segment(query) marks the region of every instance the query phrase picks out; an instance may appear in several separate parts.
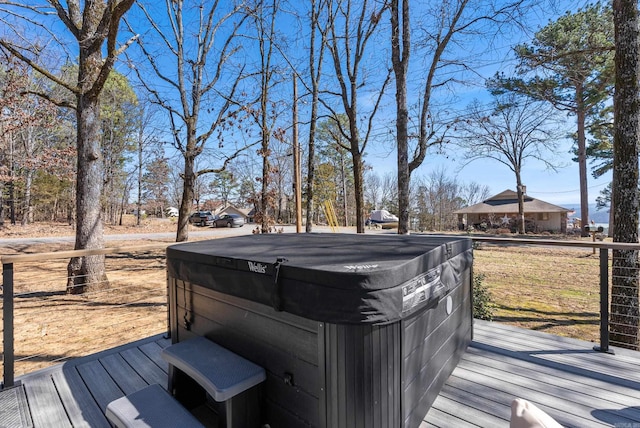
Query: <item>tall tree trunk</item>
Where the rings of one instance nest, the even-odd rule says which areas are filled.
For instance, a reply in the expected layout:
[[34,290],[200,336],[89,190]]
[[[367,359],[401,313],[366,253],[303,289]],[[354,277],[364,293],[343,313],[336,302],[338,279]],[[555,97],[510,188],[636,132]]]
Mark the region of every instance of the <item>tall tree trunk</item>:
[[15,203],[15,177],[14,166],[13,161],[11,161],[10,168],[10,174],[11,178],[8,184],[9,192],[9,206],[10,222],[13,226],[16,224]]
[[316,0],[310,0],[311,8],[311,32],[309,54],[309,67],[311,79],[311,94],[312,96],[309,129],[306,192],[306,216],[305,233],[312,233],[314,206],[314,190],[313,186],[315,173],[315,138],[318,115],[319,93],[319,83],[322,67],[322,60],[324,56],[325,42],[324,36],[320,40],[320,49],[317,62],[316,61],[316,35],[319,13],[316,8]]
[[176,238],[176,242],[188,241],[188,235],[189,217],[194,196],[195,175],[194,171],[195,163],[195,157],[186,155],[184,157],[184,172],[182,197],[179,210],[178,222]]
[[[24,225],[33,223],[33,208],[31,195],[34,171],[31,167],[27,167],[25,174],[23,208],[21,225]],[[32,158],[34,155],[33,151],[34,142],[33,129],[30,125],[26,132],[26,136],[24,146],[24,151],[26,156]]]
[[[100,199],[103,181],[103,163],[99,145],[100,108],[98,97],[90,97],[81,95],[76,98],[78,103],[77,114],[78,130],[77,141],[77,181],[76,214],[76,232],[75,249],[98,249],[104,247],[103,226],[101,215],[101,206]],[[93,290],[106,288],[108,284],[104,266],[105,258],[104,254],[72,258],[68,265],[68,272],[67,293],[72,294],[83,294],[89,287]]]
[[[362,155],[356,150],[352,151],[353,161],[354,189],[356,200],[356,227],[357,233],[364,233],[365,231],[364,225],[365,221],[364,216],[364,202],[363,179],[363,164]],[[357,143],[355,147],[360,146]]]
[[[638,23],[638,0],[613,0],[616,50],[615,59],[614,126],[614,155],[612,197],[615,223],[613,242],[638,243],[638,217],[640,209],[638,190],[639,171],[638,166],[638,144],[640,136],[640,53]],[[637,350],[639,346],[639,281],[638,250],[613,250],[613,257],[610,329],[610,339],[613,344]]]
[[24,197],[22,225],[31,224],[34,222],[33,216],[33,207],[31,194],[32,186],[34,171],[28,168],[25,174],[24,191]]
[[586,230],[585,226],[589,225],[588,186],[587,167],[585,126],[586,118],[586,108],[583,101],[583,96],[582,85],[576,85],[577,124],[577,134],[578,156],[579,176],[580,194],[581,216],[581,221],[582,227],[581,236],[590,236]]
[[391,0],[392,61],[396,85],[396,107],[397,111],[396,124],[397,154],[398,196],[398,234],[409,234],[410,178],[408,155],[408,112],[406,86],[408,65],[410,54],[410,47],[409,7],[408,0]]
[[349,224],[348,219],[348,213],[347,194],[346,175],[345,171],[344,156],[342,152],[340,153],[341,173],[342,189],[343,201],[344,227],[348,227]]
[[142,125],[140,125],[140,129],[138,131],[138,160],[137,195],[137,200],[136,204],[137,208],[136,219],[136,226],[141,226],[141,214],[140,214],[142,203],[141,199],[142,197],[143,175],[143,144],[144,138]]
[[609,208],[608,229],[607,237],[611,237],[611,239],[614,235],[614,228],[615,230],[614,224],[615,226],[614,219],[614,212],[613,200],[611,200]]
[[317,120],[318,93],[314,90],[311,111],[311,116],[309,132],[308,147],[307,169],[306,192],[306,217],[305,232],[310,233],[312,232],[314,205],[314,193],[313,182],[315,174],[315,135]]
[[269,145],[270,130],[268,124],[268,115],[269,79],[270,71],[267,64],[265,72],[265,77],[263,77],[262,88],[260,119],[261,145],[261,154],[263,159],[262,166],[261,200],[260,221],[262,233],[269,233],[270,225],[270,217],[269,210],[272,204],[269,188],[270,174],[271,169],[269,159],[270,152]]
[[[260,212],[261,216],[260,217],[261,233],[269,233],[269,213],[268,213],[270,206],[269,187],[268,189],[269,181],[269,173],[270,167],[268,155],[264,154],[263,153],[261,193],[260,205],[261,207]],[[263,136],[263,144],[262,142],[263,151],[268,151],[268,139]]]
[[0,183],[0,227],[4,226],[5,218],[5,190],[6,186],[2,183]]
[[518,234],[524,234],[526,233],[524,209],[524,198],[525,194],[524,189],[519,171],[516,173],[517,185],[518,211]]

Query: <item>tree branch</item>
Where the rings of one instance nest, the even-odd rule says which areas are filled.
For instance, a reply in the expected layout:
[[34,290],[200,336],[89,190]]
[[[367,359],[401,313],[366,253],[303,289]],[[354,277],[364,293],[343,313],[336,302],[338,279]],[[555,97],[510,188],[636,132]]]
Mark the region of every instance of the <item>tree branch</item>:
[[7,50],[13,55],[20,60],[56,84],[68,90],[76,95],[80,93],[80,88],[73,86],[56,76],[46,69],[42,67],[15,48],[9,43],[3,39],[0,39],[0,45]]

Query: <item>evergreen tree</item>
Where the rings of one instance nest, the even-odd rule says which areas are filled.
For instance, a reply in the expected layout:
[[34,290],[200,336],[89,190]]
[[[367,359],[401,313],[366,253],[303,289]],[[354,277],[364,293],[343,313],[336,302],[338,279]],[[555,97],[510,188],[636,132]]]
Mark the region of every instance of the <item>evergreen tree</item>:
[[587,225],[589,220],[588,211],[587,161],[586,144],[586,125],[588,117],[597,115],[611,95],[613,87],[613,54],[614,38],[612,12],[610,7],[596,3],[574,13],[568,12],[556,21],[550,23],[536,33],[531,43],[516,46],[515,51],[519,63],[518,70],[520,77],[510,78],[499,75],[490,82],[495,92],[513,91],[549,102],[556,108],[576,117],[577,125],[576,141],[579,170],[582,225]]

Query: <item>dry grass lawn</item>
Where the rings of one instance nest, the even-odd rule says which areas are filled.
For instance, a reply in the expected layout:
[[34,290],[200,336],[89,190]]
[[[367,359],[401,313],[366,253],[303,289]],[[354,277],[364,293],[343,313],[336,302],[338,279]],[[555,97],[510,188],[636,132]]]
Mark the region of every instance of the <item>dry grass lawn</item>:
[[[70,295],[66,293],[68,259],[51,259],[20,263],[14,265],[15,320],[14,327],[15,331],[16,377],[75,357],[86,355],[167,331],[166,267],[163,248],[151,252],[109,255],[106,260],[108,276],[108,290],[80,295]],[[131,240],[107,242],[108,246],[133,248],[137,245],[150,243],[134,237],[139,233],[174,232],[176,225],[170,220],[145,220],[141,226],[136,226],[134,217],[125,217],[125,226],[105,226],[105,234],[131,234]],[[25,226],[6,226],[0,229],[0,238],[27,238],[49,236],[72,236],[74,232],[69,225],[49,223]],[[27,245],[16,243],[2,247],[1,255],[45,253],[73,249],[73,243]]]
[[66,267],[68,259],[49,260],[37,263],[23,263],[15,265],[15,332],[16,374],[27,373],[67,359],[86,355],[167,331],[166,276],[163,250],[145,254],[133,254],[129,257],[107,256],[108,288],[102,291],[91,292],[80,295],[66,294]]
[[485,275],[484,283],[488,286],[496,304],[496,308],[494,320],[522,327],[585,340],[599,341],[599,257],[593,254],[591,249],[565,249],[557,247],[517,247],[491,246],[483,243],[474,253],[474,273]]

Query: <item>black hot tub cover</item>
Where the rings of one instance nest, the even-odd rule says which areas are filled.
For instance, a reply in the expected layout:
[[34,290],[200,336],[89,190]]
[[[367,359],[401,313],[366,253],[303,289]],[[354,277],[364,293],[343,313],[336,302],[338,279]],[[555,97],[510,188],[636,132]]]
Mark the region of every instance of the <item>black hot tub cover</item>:
[[167,266],[169,276],[221,292],[272,306],[277,310],[281,310],[310,319],[338,324],[372,323],[383,324],[395,322],[417,311],[438,303],[439,299],[464,280],[463,275],[470,275],[472,260],[471,239],[455,236],[328,234],[262,234],[178,244],[167,247]]

